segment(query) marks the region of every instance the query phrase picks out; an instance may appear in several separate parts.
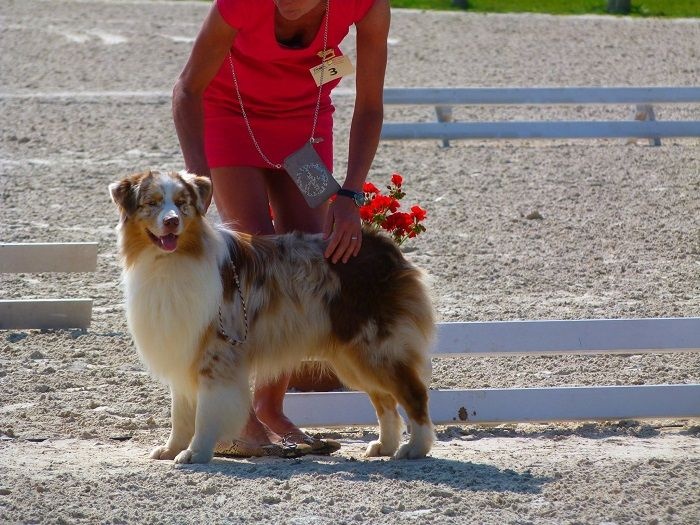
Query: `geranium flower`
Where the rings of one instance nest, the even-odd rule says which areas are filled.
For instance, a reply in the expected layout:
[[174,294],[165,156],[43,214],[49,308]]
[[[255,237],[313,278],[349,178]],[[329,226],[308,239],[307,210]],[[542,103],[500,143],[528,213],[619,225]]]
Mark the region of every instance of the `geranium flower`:
[[420,223],[425,219],[427,214],[426,210],[417,205],[412,206],[409,213],[399,211],[401,199],[405,198],[405,194],[401,188],[403,184],[403,177],[398,173],[393,173],[391,177],[391,184],[386,188],[390,191],[385,196],[374,184],[367,182],[363,187],[366,201],[359,211],[363,224],[378,229],[382,229],[388,232],[397,244],[401,245],[407,238],[412,238],[425,231],[425,227]]
[[374,194],[379,194],[380,190],[373,184],[369,182],[365,182],[364,187],[363,185],[363,190],[365,193]]
[[413,216],[416,220],[418,222],[424,220],[427,214],[426,210],[422,209],[420,206],[416,205],[410,208]]

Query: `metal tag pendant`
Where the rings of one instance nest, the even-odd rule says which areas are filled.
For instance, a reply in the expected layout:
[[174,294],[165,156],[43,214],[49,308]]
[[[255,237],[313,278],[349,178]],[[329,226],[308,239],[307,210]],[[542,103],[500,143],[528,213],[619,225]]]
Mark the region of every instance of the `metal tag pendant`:
[[299,189],[303,197],[311,208],[316,208],[325,202],[340,189],[340,185],[333,177],[314,148],[312,142],[308,141],[301,148],[285,158],[283,165],[285,169]]

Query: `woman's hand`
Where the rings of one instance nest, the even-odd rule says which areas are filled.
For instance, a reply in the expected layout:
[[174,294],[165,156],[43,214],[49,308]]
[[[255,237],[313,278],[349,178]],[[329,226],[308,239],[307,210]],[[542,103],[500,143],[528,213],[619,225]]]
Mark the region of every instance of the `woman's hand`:
[[329,240],[324,256],[336,264],[341,259],[344,264],[352,257],[358,254],[362,243],[361,220],[358,208],[352,199],[339,195],[329,207],[324,227],[324,238]]

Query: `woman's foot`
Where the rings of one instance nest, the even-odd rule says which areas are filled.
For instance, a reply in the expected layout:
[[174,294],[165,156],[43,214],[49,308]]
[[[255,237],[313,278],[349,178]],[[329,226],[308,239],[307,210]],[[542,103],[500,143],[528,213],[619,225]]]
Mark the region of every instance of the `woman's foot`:
[[267,444],[263,445],[257,444],[253,444],[240,440],[234,440],[232,441],[218,443],[215,450],[215,455],[219,456],[240,458],[263,457],[296,458],[311,453],[310,447],[298,446],[294,444]]
[[289,376],[284,376],[280,380],[256,389],[253,403],[255,415],[254,419],[270,432],[283,443],[292,443],[300,447],[307,447],[311,449],[310,453],[315,454],[327,455],[338,450],[341,446],[337,441],[314,438],[295,425],[283,412],[283,402],[289,380]]
[[251,409],[242,434],[239,439],[218,443],[214,454],[232,457],[258,457],[269,456],[291,458],[311,453],[312,449],[310,445],[286,440],[282,438],[259,420]]
[[262,445],[281,443],[283,438],[259,419],[252,409],[249,413],[248,419],[240,437],[240,441]]
[[262,425],[275,435],[281,437],[281,444],[292,444],[305,449],[310,449],[308,453],[318,455],[328,455],[340,449],[341,447],[340,443],[334,440],[313,437],[295,425],[282,413],[271,414],[263,410],[257,413],[258,421],[262,421]]
[[309,454],[318,455],[329,455],[341,448],[341,444],[337,441],[330,439],[320,438],[314,437],[300,430],[299,431],[286,434],[283,437],[283,443],[290,443],[295,445],[298,447],[309,447],[310,449]]

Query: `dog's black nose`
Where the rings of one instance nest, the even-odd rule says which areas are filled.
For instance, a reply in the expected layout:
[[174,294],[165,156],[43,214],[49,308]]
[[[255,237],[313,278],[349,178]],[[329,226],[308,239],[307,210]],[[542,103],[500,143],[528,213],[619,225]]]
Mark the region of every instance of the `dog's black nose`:
[[164,225],[168,227],[178,227],[179,225],[179,218],[175,216],[172,216],[165,219],[164,220]]

